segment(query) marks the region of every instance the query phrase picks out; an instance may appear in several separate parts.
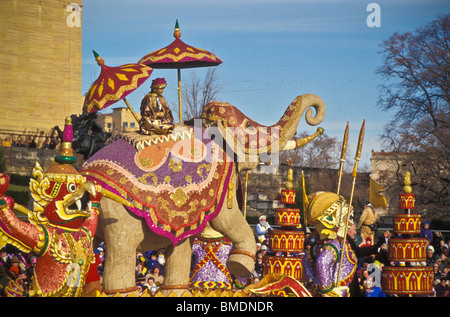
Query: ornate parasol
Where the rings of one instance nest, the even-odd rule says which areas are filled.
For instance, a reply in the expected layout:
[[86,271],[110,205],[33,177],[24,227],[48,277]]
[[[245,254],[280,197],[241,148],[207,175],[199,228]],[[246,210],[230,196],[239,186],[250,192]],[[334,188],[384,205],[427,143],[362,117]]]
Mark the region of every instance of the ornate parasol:
[[87,92],[83,106],[83,112],[92,113],[101,110],[122,99],[130,110],[137,122],[139,122],[139,118],[128,103],[125,97],[137,88],[149,78],[153,70],[151,67],[140,64],[127,64],[116,67],[109,67],[105,65],[104,60],[94,50],[93,52],[98,65],[101,66],[101,72],[99,76]]
[[178,89],[179,111],[179,119],[181,124],[182,122],[181,87],[181,68],[187,68],[206,67],[217,66],[223,62],[216,56],[208,51],[190,46],[180,40],[181,35],[179,25],[177,19],[173,35],[175,39],[171,44],[163,48],[148,54],[139,60],[139,64],[143,64],[153,67],[151,68],[168,69],[177,69],[178,77]]

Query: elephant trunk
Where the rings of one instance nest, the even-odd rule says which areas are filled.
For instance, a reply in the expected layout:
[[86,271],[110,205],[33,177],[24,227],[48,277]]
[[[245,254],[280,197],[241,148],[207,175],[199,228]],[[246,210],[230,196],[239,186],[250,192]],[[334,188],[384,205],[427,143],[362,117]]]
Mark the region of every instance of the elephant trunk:
[[[304,94],[294,99],[279,121],[275,126],[280,128],[279,148],[284,150],[289,142],[290,148],[293,144],[291,142],[297,130],[298,125],[303,114],[306,110],[305,119],[308,125],[314,126],[319,124],[325,116],[326,109],[323,100],[318,96],[311,94]],[[309,142],[323,132],[323,128],[320,133],[318,128],[316,133],[311,136],[304,139],[295,141],[296,143],[295,149]],[[311,107],[315,109],[316,113],[314,116]]]

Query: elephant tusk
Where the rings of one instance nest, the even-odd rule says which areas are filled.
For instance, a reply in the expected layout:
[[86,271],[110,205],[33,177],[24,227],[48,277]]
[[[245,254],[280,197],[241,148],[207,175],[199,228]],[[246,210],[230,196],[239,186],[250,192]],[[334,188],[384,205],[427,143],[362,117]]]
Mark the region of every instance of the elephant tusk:
[[130,202],[124,198],[119,196],[120,195],[115,194],[110,191],[107,190],[103,188],[102,187],[101,192],[102,196],[120,203],[129,207],[135,207],[133,203]]
[[296,140],[290,140],[286,143],[285,147],[281,150],[284,151],[292,150],[296,149]]
[[294,150],[300,147],[304,146],[320,135],[323,134],[324,130],[323,128],[319,127],[315,133],[311,135],[301,139],[292,139],[288,141],[283,149],[283,151]]

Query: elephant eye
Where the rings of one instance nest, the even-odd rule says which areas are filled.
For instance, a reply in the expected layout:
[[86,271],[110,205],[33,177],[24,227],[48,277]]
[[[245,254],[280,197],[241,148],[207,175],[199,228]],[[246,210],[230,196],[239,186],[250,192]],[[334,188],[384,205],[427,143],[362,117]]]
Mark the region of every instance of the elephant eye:
[[245,124],[245,128],[250,131],[254,131],[255,129],[251,123],[250,121],[246,121]]

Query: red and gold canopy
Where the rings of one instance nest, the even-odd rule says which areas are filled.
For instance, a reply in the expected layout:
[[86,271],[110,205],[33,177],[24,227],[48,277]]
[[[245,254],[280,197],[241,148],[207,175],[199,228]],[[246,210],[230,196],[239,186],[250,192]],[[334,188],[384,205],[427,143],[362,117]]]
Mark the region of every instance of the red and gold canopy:
[[92,113],[101,110],[122,99],[123,99],[137,88],[149,78],[153,70],[151,67],[141,64],[127,64],[116,67],[109,67],[104,64],[104,60],[94,51],[94,55],[99,66],[101,66],[101,72],[96,81],[92,84],[85,97],[83,108],[83,112]]
[[165,68],[169,69],[203,67],[216,66],[222,63],[220,59],[212,53],[205,50],[188,45],[181,40],[180,39],[181,35],[179,26],[177,20],[174,33],[175,40],[169,45],[146,55],[139,62],[139,64],[144,64],[156,68]]
[[176,21],[175,29],[173,35],[175,39],[171,44],[163,48],[148,54],[139,60],[138,64],[144,64],[153,68],[166,69],[177,69],[178,75],[178,89],[179,111],[179,122],[182,123],[181,88],[181,73],[180,69],[185,68],[205,67],[216,66],[223,62],[215,55],[205,50],[193,47],[184,43],[184,42],[180,40],[181,35],[178,21]]

